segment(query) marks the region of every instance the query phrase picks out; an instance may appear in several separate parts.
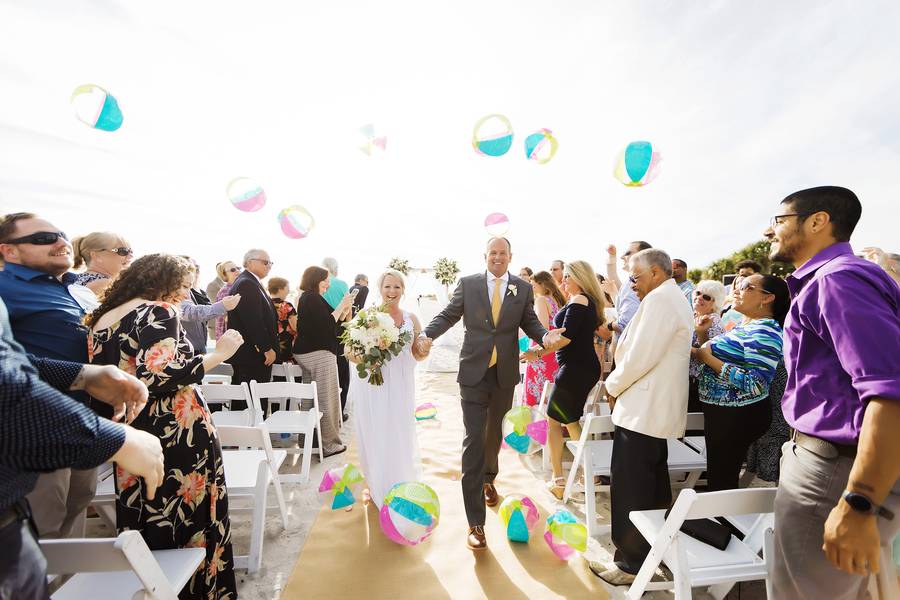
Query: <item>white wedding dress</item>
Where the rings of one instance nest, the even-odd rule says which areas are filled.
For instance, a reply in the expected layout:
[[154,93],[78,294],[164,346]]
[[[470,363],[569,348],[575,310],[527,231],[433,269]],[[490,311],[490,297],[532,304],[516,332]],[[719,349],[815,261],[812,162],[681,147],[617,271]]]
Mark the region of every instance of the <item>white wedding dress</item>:
[[[361,466],[372,500],[380,509],[385,497],[394,484],[420,480],[419,455],[416,434],[415,405],[415,372],[416,362],[411,353],[412,341],[403,348],[398,356],[394,357],[382,367],[384,383],[380,386],[371,385],[364,379],[360,378],[351,363],[351,375],[350,394],[353,399],[353,411]],[[409,313],[405,312],[401,331],[408,331],[413,335],[413,323]]]

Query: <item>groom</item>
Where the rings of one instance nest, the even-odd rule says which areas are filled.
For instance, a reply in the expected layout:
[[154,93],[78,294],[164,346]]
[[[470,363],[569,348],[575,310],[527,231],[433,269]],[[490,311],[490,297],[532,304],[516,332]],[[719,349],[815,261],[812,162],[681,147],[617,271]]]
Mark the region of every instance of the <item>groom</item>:
[[443,334],[462,318],[465,326],[465,335],[461,352],[458,379],[465,430],[462,459],[462,488],[469,527],[466,545],[474,551],[487,548],[484,530],[486,505],[495,506],[499,500],[493,483],[498,471],[498,454],[501,443],[501,425],[504,414],[511,408],[514,390],[519,380],[518,331],[520,327],[530,338],[546,346],[555,345],[564,329],[548,331],[542,326],[533,309],[533,291],[529,283],[509,273],[507,269],[512,257],[510,242],[505,238],[493,238],[488,242],[485,256],[487,272],[461,278],[447,307],[432,320],[416,342],[420,354],[427,354],[433,339]]

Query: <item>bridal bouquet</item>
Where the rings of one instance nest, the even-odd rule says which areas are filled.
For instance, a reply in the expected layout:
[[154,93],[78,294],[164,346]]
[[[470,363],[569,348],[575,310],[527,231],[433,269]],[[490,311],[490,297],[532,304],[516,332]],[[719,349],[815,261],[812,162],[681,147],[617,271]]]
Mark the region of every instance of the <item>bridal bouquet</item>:
[[409,331],[402,331],[395,324],[393,318],[387,313],[384,305],[376,307],[360,310],[354,318],[343,325],[344,329],[340,339],[350,360],[355,363],[358,375],[373,385],[382,385],[384,381],[381,368],[384,364],[400,353],[404,346],[410,343],[412,337]]

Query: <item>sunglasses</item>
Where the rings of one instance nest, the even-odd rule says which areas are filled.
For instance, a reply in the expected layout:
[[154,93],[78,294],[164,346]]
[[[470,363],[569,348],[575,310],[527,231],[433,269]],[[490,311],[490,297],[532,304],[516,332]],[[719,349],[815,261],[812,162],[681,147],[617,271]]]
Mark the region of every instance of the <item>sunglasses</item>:
[[708,302],[710,302],[714,299],[712,297],[699,291],[695,291],[694,293],[695,297],[699,297]]
[[228,268],[228,272],[233,273],[237,273],[241,271],[242,270],[238,267],[233,267],[229,269]]
[[107,249],[106,251],[112,252],[122,257],[133,255],[132,249],[127,247],[121,247],[117,248]]
[[267,266],[272,266],[274,265],[274,261],[266,260],[257,258],[253,258],[249,260],[255,260]]
[[749,281],[745,279],[735,288],[739,291],[758,290],[766,294],[774,295],[774,293],[753,284],[749,283]]
[[22,244],[45,245],[51,245],[56,243],[61,238],[67,241],[69,239],[64,232],[58,231],[60,232],[38,232],[25,236],[2,242],[9,244]]

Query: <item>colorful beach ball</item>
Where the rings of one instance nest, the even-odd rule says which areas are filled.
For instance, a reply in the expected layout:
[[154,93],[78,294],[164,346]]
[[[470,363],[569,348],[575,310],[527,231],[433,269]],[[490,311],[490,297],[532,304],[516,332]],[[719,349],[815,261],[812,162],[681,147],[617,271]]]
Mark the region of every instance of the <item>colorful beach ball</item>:
[[429,537],[439,522],[440,508],[438,497],[432,488],[421,482],[407,482],[394,485],[384,499],[380,515],[381,527],[386,536],[397,544],[415,546]]
[[512,146],[513,134],[511,122],[505,116],[498,114],[492,114],[484,117],[476,122],[473,132],[472,144],[474,149],[481,155],[496,157],[506,154]]
[[298,205],[294,205],[281,210],[278,216],[278,221],[281,227],[282,232],[288,237],[294,239],[301,239],[307,237],[314,226],[315,222],[311,214],[303,207]]
[[488,214],[484,221],[485,228],[489,235],[496,237],[504,236],[508,231],[510,227],[510,221],[506,215],[500,212]]
[[661,153],[654,150],[652,144],[647,141],[636,141],[628,144],[628,146],[619,153],[614,170],[614,176],[623,184],[630,187],[638,187],[646,185],[656,178],[662,158]]
[[556,556],[563,560],[568,560],[574,556],[576,552],[584,552],[587,547],[587,529],[585,525],[577,522],[573,514],[565,510],[559,510],[547,518],[547,528],[544,535],[545,540]]
[[353,464],[346,464],[340,467],[327,470],[323,477],[318,490],[320,498],[324,504],[334,510],[352,505],[355,501],[354,493],[364,479],[362,474]]
[[499,507],[498,514],[504,526],[509,540],[519,542],[528,542],[530,534],[539,519],[539,512],[534,502],[528,496],[507,496]]
[[226,190],[227,196],[233,206],[239,210],[246,212],[254,212],[260,210],[266,204],[266,195],[263,189],[252,179],[245,177],[238,177],[231,180],[228,184]]
[[123,116],[115,97],[102,87],[92,84],[86,84],[77,87],[73,92],[70,101],[74,108],[77,118],[91,127],[105,131],[117,131],[123,123]]
[[525,155],[528,160],[532,160],[540,164],[546,164],[554,157],[558,148],[558,140],[552,135],[552,131],[548,129],[542,129],[527,136],[525,140]]
[[506,413],[502,422],[502,431],[503,441],[511,448],[521,454],[530,454],[535,452],[547,443],[547,423],[537,410],[527,406],[515,406]]
[[415,408],[415,417],[417,421],[425,420],[434,418],[437,413],[437,409],[434,404],[430,403],[424,403]]

